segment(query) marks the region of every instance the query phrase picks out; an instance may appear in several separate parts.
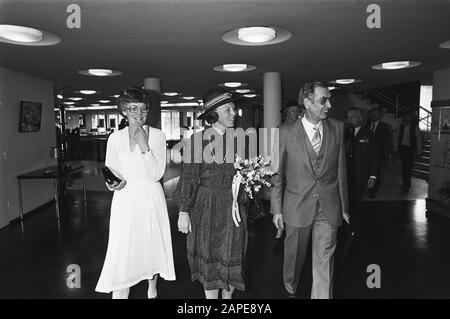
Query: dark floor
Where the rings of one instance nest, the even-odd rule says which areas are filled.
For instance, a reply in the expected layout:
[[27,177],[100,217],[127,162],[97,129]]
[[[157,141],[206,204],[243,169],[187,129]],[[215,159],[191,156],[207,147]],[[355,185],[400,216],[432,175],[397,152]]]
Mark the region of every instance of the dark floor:
[[[112,194],[104,192],[89,192],[87,205],[77,200],[81,199],[82,193],[73,190],[65,202],[65,208],[58,225],[53,205],[49,205],[26,217],[23,234],[19,222],[0,230],[0,298],[110,298],[109,294],[101,294],[94,291],[102,267],[107,245],[110,201]],[[441,217],[425,218],[425,201],[412,201],[382,202],[366,202],[362,224],[363,234],[350,256],[344,263],[336,263],[335,298],[450,298],[450,220]],[[250,226],[246,278],[248,291],[235,293],[235,298],[282,298],[282,242],[274,241],[274,230],[269,216]],[[173,248],[177,278],[175,282],[158,281],[159,298],[204,298],[201,285],[190,280],[185,251],[185,236],[173,230]],[[77,263],[81,268],[81,289],[69,289],[66,284],[66,266]],[[365,271],[370,263],[381,266],[381,289],[369,289],[365,283],[369,274]],[[306,298],[310,295],[309,286],[311,282],[311,261],[307,260],[308,266],[303,275],[304,285],[300,287],[299,298]],[[131,290],[130,298],[145,298],[147,285],[144,281]],[[176,230],[176,207],[170,199],[169,207],[172,229]]]

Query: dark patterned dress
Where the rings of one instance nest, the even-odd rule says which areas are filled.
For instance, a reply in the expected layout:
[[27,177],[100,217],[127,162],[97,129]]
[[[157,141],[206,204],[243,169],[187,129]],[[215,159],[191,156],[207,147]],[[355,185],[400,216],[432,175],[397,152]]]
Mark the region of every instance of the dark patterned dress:
[[[193,231],[187,235],[187,256],[191,271],[191,281],[199,280],[203,285],[205,290],[222,289],[229,290],[229,284],[239,290],[245,290],[244,275],[244,263],[247,244],[247,222],[245,214],[241,214],[241,222],[239,228],[234,224],[232,216],[232,182],[235,172],[233,164],[224,163],[220,164],[214,163],[184,163],[180,179],[174,197],[180,211],[189,212]],[[209,141],[204,141],[203,145],[207,149]]]

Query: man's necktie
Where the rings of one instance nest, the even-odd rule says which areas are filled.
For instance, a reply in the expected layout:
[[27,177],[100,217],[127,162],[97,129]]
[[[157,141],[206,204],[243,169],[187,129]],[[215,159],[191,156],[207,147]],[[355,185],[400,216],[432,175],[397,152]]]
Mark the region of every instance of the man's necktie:
[[374,121],[372,124],[371,131],[374,132],[375,132],[376,127],[376,123]]
[[318,155],[321,147],[321,137],[320,132],[318,127],[313,127],[314,131],[314,132],[311,143],[316,154],[317,155]]

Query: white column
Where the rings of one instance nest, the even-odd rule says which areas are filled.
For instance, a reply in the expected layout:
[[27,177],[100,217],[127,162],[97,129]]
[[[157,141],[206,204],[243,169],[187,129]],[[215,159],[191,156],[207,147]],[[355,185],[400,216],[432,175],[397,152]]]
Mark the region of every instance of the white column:
[[160,90],[161,92],[160,85],[160,78],[144,78],[144,89],[150,93],[151,97],[151,101],[152,103],[150,111],[148,114],[146,123],[152,126],[157,128],[161,128],[161,117]]
[[264,74],[264,127],[269,128],[274,128],[279,126],[281,122],[281,114],[280,114],[282,99],[281,78],[281,74],[278,72],[268,72]]

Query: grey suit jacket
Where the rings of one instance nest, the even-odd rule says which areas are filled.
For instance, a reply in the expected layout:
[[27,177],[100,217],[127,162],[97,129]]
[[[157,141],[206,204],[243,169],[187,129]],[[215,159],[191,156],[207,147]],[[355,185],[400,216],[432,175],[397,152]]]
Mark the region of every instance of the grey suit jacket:
[[[272,153],[272,168],[277,174],[272,177],[271,206],[271,214],[282,213],[284,221],[288,224],[295,227],[308,227],[312,222],[319,204],[330,226],[337,227],[342,223],[342,214],[348,212],[348,199],[344,127],[343,122],[331,119],[323,120],[323,137],[321,149],[324,153],[320,171],[316,174],[313,169],[307,150],[306,142],[309,140],[300,118],[295,124],[281,126],[276,136]],[[286,186],[283,195],[283,184]]]

